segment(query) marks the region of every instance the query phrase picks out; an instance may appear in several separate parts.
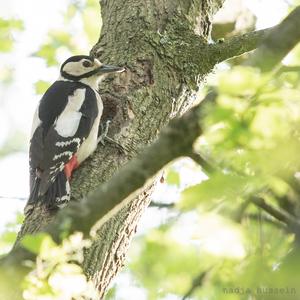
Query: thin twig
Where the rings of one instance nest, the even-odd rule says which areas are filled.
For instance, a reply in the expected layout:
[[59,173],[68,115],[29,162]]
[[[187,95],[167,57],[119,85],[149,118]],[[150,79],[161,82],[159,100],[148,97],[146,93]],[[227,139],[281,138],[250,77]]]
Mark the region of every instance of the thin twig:
[[248,213],[243,215],[243,219],[249,219],[255,221],[259,221],[260,218],[262,222],[267,223],[278,228],[279,229],[284,229],[282,230],[288,231],[288,228],[286,224],[281,222],[278,222],[277,219],[273,218],[272,218],[268,215],[265,214],[260,216],[254,213]]
[[22,200],[26,200],[29,198],[23,197],[9,196],[0,196],[0,199],[13,199]]
[[149,207],[164,208],[173,208],[175,207],[175,203],[174,202],[172,203],[161,203],[152,201],[149,206]]
[[263,43],[256,52],[254,56],[249,61],[250,64],[260,68],[263,71],[269,71],[273,69],[296,45],[300,40],[300,6],[297,6],[280,24],[274,27],[264,40]]
[[185,300],[194,293],[195,290],[203,285],[203,282],[204,280],[207,276],[211,270],[213,268],[209,268],[209,269],[202,272],[196,276],[193,280],[192,285],[185,295],[183,296],[182,300]]
[[263,40],[271,31],[274,27],[265,29],[251,32],[243,34],[244,35],[235,36],[218,43],[212,44],[208,46],[209,53],[214,60],[215,58],[215,63],[219,63],[226,60],[243,54],[253,50],[257,48]]
[[293,66],[289,66],[283,65],[277,70],[276,75],[279,75],[283,73],[290,72],[300,72],[300,66],[297,65]]
[[242,202],[242,203],[236,210],[233,214],[232,219],[236,222],[240,223],[242,219],[244,216],[244,214],[246,210],[251,202],[249,199],[246,199],[246,200]]
[[205,174],[208,175],[216,170],[216,168],[214,167],[198,153],[192,151],[188,154],[191,159],[196,163],[200,165]]
[[287,225],[290,230],[296,233],[300,232],[300,223],[296,218],[285,211],[281,209],[282,210],[280,210],[269,204],[262,198],[260,197],[253,197],[251,200],[252,203],[261,208],[272,216],[279,221],[282,222]]

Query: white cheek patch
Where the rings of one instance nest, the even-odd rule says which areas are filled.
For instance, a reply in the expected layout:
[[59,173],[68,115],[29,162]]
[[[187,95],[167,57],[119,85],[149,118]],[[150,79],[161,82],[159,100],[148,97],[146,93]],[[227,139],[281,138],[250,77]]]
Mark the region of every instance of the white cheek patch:
[[94,68],[93,66],[89,67],[84,67],[82,64],[83,60],[79,62],[69,62],[64,66],[63,71],[71,75],[78,76],[82,75],[83,74],[87,73],[93,70]]
[[74,93],[74,95],[68,97],[68,102],[64,110],[60,115],[57,120],[55,124],[55,129],[60,136],[65,137],[69,137],[74,136],[78,128],[82,114],[79,111],[83,103],[85,98],[85,94],[86,90],[84,89],[77,89]]

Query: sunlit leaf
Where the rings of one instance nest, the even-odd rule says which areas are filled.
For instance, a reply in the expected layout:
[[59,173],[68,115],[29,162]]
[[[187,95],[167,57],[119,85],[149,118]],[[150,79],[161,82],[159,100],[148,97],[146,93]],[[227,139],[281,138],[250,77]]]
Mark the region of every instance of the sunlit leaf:
[[35,83],[35,90],[36,94],[40,94],[38,95],[44,94],[51,84],[52,83],[45,81],[41,80]]
[[72,19],[76,14],[78,11],[77,7],[72,3],[68,6],[68,7],[64,16],[66,21],[68,21]]
[[[159,294],[161,296],[167,293],[173,293],[181,295],[191,286],[193,278],[196,274],[202,270],[203,265],[199,259],[200,258],[195,248],[191,247],[185,247],[175,241],[168,236],[168,233],[164,233],[154,230],[148,234],[139,255],[132,258],[131,265],[132,268],[138,278],[148,289],[148,295],[147,299],[157,299]],[[159,282],[160,290],[157,289],[157,283]]]
[[33,56],[41,57],[41,58],[45,59],[46,62],[48,66],[54,66],[58,64],[58,62],[56,56],[56,50],[54,46],[55,45],[47,44],[43,44],[38,51],[33,54]]
[[52,250],[50,249],[56,246],[56,245],[50,236],[44,233],[39,233],[35,235],[26,235],[21,242],[24,247],[28,250],[36,254],[37,254],[44,251],[47,252]]
[[169,169],[167,173],[166,180],[166,182],[170,185],[174,185],[179,186],[180,182],[180,174],[176,171],[173,169]]
[[258,70],[254,68],[246,67],[235,67],[229,72],[225,72],[222,74],[220,76],[218,87],[219,91],[223,94],[231,95],[244,96],[253,96],[262,83],[262,78]]
[[[91,6],[88,6],[83,12],[82,16],[83,20],[84,30],[90,43],[95,43],[98,39],[102,24],[101,19],[100,17],[99,19],[100,13],[98,7],[94,5]],[[92,4],[96,4],[96,1],[91,1],[94,3]]]
[[0,48],[0,52],[8,52],[12,50],[14,42],[13,33],[14,31],[18,31],[23,30],[23,24],[22,20],[16,19],[4,19],[0,17],[0,41],[1,39]]
[[187,209],[191,209],[197,206],[202,203],[209,202],[213,203],[217,203],[221,201],[228,200],[232,201],[232,204],[239,197],[247,196],[251,193],[255,191],[260,189],[262,182],[259,182],[255,177],[245,176],[244,177],[230,174],[216,173],[206,180],[197,185],[188,188],[182,192],[181,200],[178,205],[180,208]]

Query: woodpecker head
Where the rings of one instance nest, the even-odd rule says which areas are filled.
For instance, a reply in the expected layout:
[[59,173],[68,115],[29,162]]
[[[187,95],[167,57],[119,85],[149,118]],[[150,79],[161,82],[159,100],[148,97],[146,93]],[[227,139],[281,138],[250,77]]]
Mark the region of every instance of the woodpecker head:
[[82,81],[86,79],[93,79],[99,81],[104,78],[107,74],[111,73],[122,72],[125,70],[123,67],[120,67],[102,64],[99,60],[90,56],[80,55],[76,55],[78,56],[73,56],[67,59],[62,65],[60,71],[61,75],[63,78],[75,81]]

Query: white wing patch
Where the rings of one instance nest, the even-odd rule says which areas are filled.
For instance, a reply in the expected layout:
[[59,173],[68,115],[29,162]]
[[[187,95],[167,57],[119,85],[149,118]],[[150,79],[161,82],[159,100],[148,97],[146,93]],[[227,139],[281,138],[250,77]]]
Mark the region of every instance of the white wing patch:
[[37,128],[41,123],[41,120],[39,119],[38,112],[38,107],[35,111],[32,124],[31,133],[31,137],[32,137],[34,133]]
[[65,137],[69,137],[74,136],[78,128],[82,114],[79,111],[84,101],[85,97],[86,90],[84,87],[83,89],[79,89],[75,90],[74,95],[68,97],[68,102],[64,110],[60,115],[57,120],[55,124],[55,129],[60,136]]
[[84,161],[87,157],[91,155],[96,148],[97,146],[97,140],[98,134],[99,124],[103,109],[103,104],[100,95],[96,92],[98,111],[98,115],[92,127],[88,137],[83,141],[77,153],[77,159],[79,163],[79,164]]

